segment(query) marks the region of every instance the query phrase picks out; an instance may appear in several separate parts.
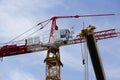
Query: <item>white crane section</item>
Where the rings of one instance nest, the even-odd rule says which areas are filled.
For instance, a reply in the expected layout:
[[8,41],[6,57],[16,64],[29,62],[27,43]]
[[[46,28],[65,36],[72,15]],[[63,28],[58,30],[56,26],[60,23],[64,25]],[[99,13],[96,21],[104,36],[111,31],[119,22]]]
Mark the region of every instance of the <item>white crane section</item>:
[[[48,50],[49,47],[58,47],[68,45],[80,43],[85,42],[84,38],[79,36],[77,36],[74,38],[71,36],[70,35],[71,33],[72,32],[67,29],[62,29],[61,31],[59,30],[54,33],[53,40],[55,41],[48,43],[41,42],[40,37],[36,37],[30,38],[27,39],[27,48],[28,50],[33,52],[40,51]],[[120,36],[120,29],[108,29],[110,30],[106,30],[95,32],[96,41],[97,40],[98,40],[110,38]]]

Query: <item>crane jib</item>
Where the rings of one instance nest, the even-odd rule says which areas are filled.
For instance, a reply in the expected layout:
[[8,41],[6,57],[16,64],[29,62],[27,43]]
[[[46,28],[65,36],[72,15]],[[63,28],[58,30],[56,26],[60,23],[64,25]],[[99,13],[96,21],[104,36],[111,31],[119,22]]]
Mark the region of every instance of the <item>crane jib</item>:
[[[66,41],[66,43],[64,43],[60,41],[53,43],[44,43],[46,44],[42,43],[37,43],[28,45],[28,43],[25,43],[21,45],[15,44],[10,45],[12,44],[8,45],[10,44],[7,45],[3,45],[5,46],[0,47],[0,57],[13,56],[14,55],[27,54],[32,52],[41,51],[47,50],[49,46],[54,46],[52,45],[57,46],[55,45],[60,46],[62,46],[76,44],[81,43],[86,41],[81,37],[77,36],[77,37],[71,40]],[[120,33],[118,29],[108,29],[110,30],[106,30],[94,32],[96,40],[101,40],[111,38],[118,37],[118,36]]]

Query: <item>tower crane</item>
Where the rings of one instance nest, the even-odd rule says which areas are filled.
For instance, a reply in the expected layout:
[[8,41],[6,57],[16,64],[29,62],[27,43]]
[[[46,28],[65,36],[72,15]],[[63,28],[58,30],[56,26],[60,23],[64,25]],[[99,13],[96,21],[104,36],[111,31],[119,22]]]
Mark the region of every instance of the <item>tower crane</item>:
[[[101,40],[111,38],[118,37],[120,34],[120,30],[118,29],[111,29],[94,32],[95,27],[91,26],[91,25],[85,29],[84,29],[80,32],[81,33],[75,36],[77,37],[72,37],[72,31],[71,31],[68,29],[59,29],[56,23],[57,18],[58,19],[69,18],[76,18],[87,17],[104,16],[108,16],[117,15],[115,14],[97,14],[93,15],[84,15],[66,16],[55,16],[47,20],[37,24],[36,26],[40,26],[40,30],[44,28],[49,22],[52,22],[49,38],[49,41],[47,43],[41,42],[40,37],[32,38],[25,39],[23,44],[9,43],[0,47],[0,57],[5,57],[17,55],[26,54],[33,53],[31,52],[43,51],[47,50],[47,55],[44,61],[46,64],[46,80],[61,80],[60,75],[60,69],[63,65],[60,59],[60,54],[59,47],[69,45],[77,44],[85,42],[87,42],[88,47],[90,54],[94,69],[94,71],[96,75],[96,79],[99,80],[106,80],[103,68],[99,54],[97,48],[96,42],[97,40]],[[91,47],[92,45],[92,49]],[[94,55],[94,59],[93,57]]]

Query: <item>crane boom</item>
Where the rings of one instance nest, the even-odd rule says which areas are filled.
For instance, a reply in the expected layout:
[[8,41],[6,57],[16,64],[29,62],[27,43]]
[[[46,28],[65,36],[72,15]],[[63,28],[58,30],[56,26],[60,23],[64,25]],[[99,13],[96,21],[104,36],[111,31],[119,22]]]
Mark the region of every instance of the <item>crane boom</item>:
[[86,17],[90,17],[103,16],[108,16],[117,15],[115,14],[91,14],[93,15],[89,14],[91,15],[81,15],[69,16],[55,16],[50,19],[52,20],[54,18],[58,19],[63,18],[73,18]]
[[[81,43],[86,41],[85,40],[83,37],[77,36],[75,36],[77,37],[71,40],[62,41],[58,41],[53,43],[39,43],[28,45],[27,40],[27,39],[23,42],[25,43],[21,45],[15,44],[11,44],[10,46],[10,44],[2,46],[1,48],[0,46],[0,57],[4,57],[23,54],[28,54],[33,52],[42,51],[49,50],[47,49],[51,46],[55,47],[53,46],[59,46],[57,47],[69,45]],[[106,30],[94,32],[96,40],[100,40],[105,39],[117,37],[120,35],[120,33],[119,29],[108,29],[110,30]]]

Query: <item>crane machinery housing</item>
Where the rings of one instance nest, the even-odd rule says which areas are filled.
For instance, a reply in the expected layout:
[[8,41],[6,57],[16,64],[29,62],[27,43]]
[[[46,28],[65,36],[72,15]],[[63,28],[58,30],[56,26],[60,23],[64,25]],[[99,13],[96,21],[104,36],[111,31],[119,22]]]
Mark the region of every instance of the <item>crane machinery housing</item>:
[[108,16],[117,15],[115,14],[97,14],[93,15],[85,15],[67,16],[55,16],[47,20],[37,24],[36,26],[40,26],[40,30],[44,28],[51,20],[52,22],[50,33],[49,40],[47,43],[41,42],[40,37],[37,37],[25,39],[23,44],[9,43],[0,47],[0,57],[15,56],[13,55],[28,54],[34,52],[40,51],[44,51],[47,50],[47,55],[44,61],[46,64],[46,80],[61,80],[60,75],[60,69],[63,65],[60,59],[60,52],[59,48],[62,46],[70,45],[75,44],[86,42],[87,42],[87,44],[90,55],[94,70],[96,77],[97,80],[106,80],[105,74],[104,71],[99,52],[97,48],[96,40],[100,40],[117,37],[120,35],[120,33],[119,29],[111,29],[94,32],[95,27],[94,27],[90,25],[86,28],[81,31],[80,34],[76,35],[76,37],[74,37],[72,36],[73,32],[73,30],[65,29],[59,29],[56,23],[57,18],[58,19],[69,18],[76,18],[87,17],[104,16]]

